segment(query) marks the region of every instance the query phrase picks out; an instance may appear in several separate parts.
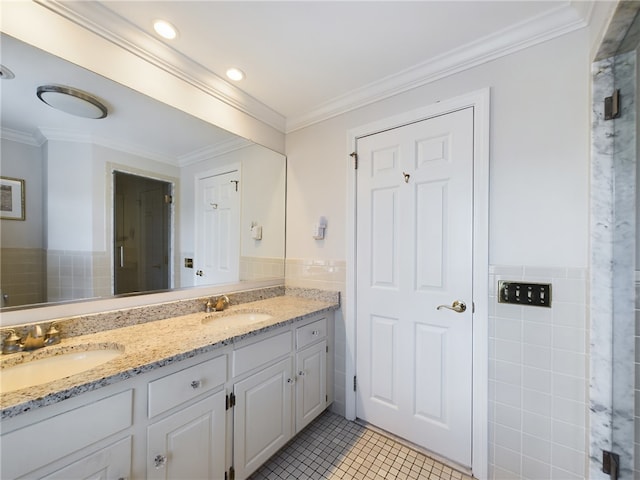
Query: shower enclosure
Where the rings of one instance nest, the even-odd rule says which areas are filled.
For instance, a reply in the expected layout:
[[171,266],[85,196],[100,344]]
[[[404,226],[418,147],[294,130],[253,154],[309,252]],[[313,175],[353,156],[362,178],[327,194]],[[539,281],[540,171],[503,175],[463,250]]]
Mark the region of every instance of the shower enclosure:
[[170,223],[171,183],[121,172],[114,172],[114,294],[168,289],[170,285],[169,259],[170,255]]

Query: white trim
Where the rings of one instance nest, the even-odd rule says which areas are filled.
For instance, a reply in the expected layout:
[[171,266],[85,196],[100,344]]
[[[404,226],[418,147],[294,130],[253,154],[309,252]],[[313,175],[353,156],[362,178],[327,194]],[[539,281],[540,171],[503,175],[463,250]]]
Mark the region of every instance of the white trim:
[[[490,88],[485,88],[474,92],[352,129],[347,132],[347,154],[355,151],[357,138],[409,123],[468,107],[474,107],[474,196],[473,293],[474,312],[473,317],[473,378],[472,407],[473,411],[472,440],[472,470],[475,477],[481,479],[488,478],[488,363],[489,253],[488,245],[489,227],[488,219],[489,209],[489,143],[490,121]],[[355,306],[356,278],[355,264],[356,254],[356,177],[352,162],[347,162],[347,206],[346,285],[345,322],[346,352],[345,416],[352,421],[356,416],[356,397],[352,384],[356,369],[356,310]]]

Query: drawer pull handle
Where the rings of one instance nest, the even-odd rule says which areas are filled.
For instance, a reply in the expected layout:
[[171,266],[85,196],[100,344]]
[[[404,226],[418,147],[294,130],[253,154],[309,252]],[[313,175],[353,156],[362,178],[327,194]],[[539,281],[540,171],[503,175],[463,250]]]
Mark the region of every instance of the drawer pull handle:
[[318,330],[314,330],[310,333],[314,336],[320,335],[319,334],[320,332]]
[[167,461],[167,457],[164,455],[157,455],[154,459],[154,465],[156,469],[159,469],[165,467]]
[[191,382],[190,385],[193,389],[197,389],[201,387],[202,385],[202,381],[200,380],[195,380]]

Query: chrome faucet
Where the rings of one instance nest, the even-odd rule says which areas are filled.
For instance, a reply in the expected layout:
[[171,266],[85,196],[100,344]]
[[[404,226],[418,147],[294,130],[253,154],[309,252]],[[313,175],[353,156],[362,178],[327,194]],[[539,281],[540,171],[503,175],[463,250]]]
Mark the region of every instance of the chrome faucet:
[[2,348],[2,354],[6,354],[18,352],[38,349],[43,347],[60,343],[61,339],[60,331],[58,330],[56,325],[52,322],[45,334],[42,325],[37,324],[29,326],[24,330],[23,337],[19,336],[14,329],[9,329],[3,341]]

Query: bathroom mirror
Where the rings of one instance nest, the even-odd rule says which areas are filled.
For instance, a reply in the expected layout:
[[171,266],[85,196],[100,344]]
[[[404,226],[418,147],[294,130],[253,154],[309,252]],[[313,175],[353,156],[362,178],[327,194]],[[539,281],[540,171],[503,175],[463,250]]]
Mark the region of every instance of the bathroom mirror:
[[[114,284],[129,285],[122,292],[129,293],[284,278],[285,193],[286,159],[281,155],[2,33],[0,41],[2,52],[0,173],[2,177],[2,218],[0,228],[0,286],[3,311],[45,304],[109,297],[119,292]],[[106,106],[108,113],[103,119],[81,118],[53,108],[39,100],[35,91],[42,85],[66,85],[90,94]],[[161,198],[168,213],[157,221],[151,220],[150,208],[132,211],[134,205],[147,205],[152,187],[142,187],[142,191],[123,195],[114,178],[120,174],[162,184]],[[25,206],[25,219],[5,219],[6,214]],[[122,269],[147,268],[115,281]],[[160,271],[165,283],[148,280]],[[233,208],[226,205],[225,195],[235,197]],[[24,185],[21,193],[16,186]]]

